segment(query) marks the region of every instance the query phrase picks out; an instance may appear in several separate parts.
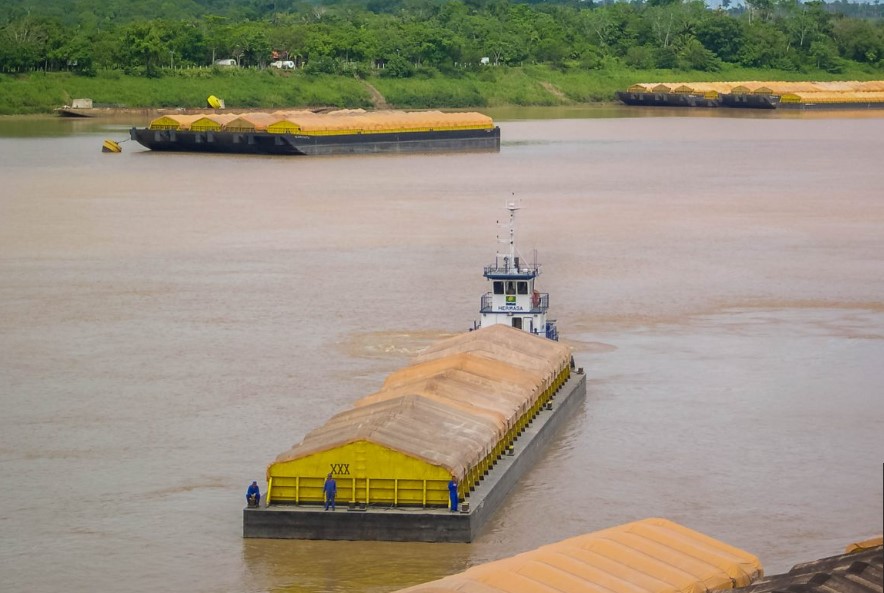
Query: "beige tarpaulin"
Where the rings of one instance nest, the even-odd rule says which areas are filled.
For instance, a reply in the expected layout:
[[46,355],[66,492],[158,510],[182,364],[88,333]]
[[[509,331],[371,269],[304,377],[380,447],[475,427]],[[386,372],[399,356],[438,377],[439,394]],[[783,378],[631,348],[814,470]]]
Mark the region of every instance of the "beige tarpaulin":
[[499,425],[507,429],[515,425],[528,408],[527,401],[530,395],[523,390],[519,392],[507,388],[507,384],[498,384],[472,380],[476,378],[463,371],[449,370],[427,379],[418,379],[413,382],[396,387],[386,389],[358,400],[355,405],[361,407],[379,401],[384,401],[411,394],[436,400],[444,404],[460,408],[472,414],[484,415],[495,420]]
[[884,91],[884,81],[740,81],[736,82],[663,82],[639,83],[628,87],[628,92],[695,92],[700,93],[711,91],[721,94],[736,93],[755,93],[780,95],[788,93],[831,92],[853,92]]
[[746,586],[764,574],[761,565],[755,556],[700,533],[664,519],[652,518],[572,538],[505,559],[476,566],[464,572],[425,584],[403,589],[398,593],[704,593]]
[[151,121],[148,127],[152,130],[178,130],[185,131],[189,130],[191,123],[205,116],[197,114],[173,114],[162,116]]
[[190,128],[191,131],[220,131],[224,125],[235,119],[237,116],[233,114],[210,114],[196,120],[191,123]]
[[[539,403],[547,387],[557,386],[570,362],[570,347],[507,326],[493,326],[464,334],[441,342],[424,353],[425,360],[390,375],[381,390],[357,401],[352,408],[339,413],[305,436],[301,442],[279,456],[271,466],[301,460],[355,443],[370,443],[445,470],[460,481],[500,453],[500,447],[510,441]],[[390,461],[377,459],[380,466]]]
[[786,103],[809,103],[813,104],[838,103],[884,103],[884,92],[864,91],[860,92],[846,91],[839,92],[833,91],[816,91],[812,92],[796,92],[784,93],[781,97],[781,102]]
[[730,92],[731,88],[736,85],[729,83],[706,83],[698,82],[696,83],[684,83],[680,84],[676,83],[671,83],[674,85],[673,92],[681,94],[703,94],[709,92],[713,92],[721,94]]
[[539,373],[543,378],[545,388],[570,364],[571,349],[563,344],[502,324],[498,324],[462,334],[437,342],[418,354],[415,362],[423,362],[459,353],[469,353],[506,363],[531,372]]
[[[429,390],[450,396],[456,400],[465,397],[473,401],[475,405],[495,409],[511,417],[517,418],[528,412],[543,390],[544,379],[540,374],[522,370],[502,362],[466,353],[436,359],[406,367],[390,375],[385,382],[382,393],[394,393],[416,388],[423,392]],[[451,383],[451,388],[446,386],[447,381]]]
[[461,370],[474,376],[479,380],[483,379],[495,384],[504,384],[511,385],[515,388],[522,388],[526,391],[535,393],[541,391],[545,376],[540,372],[517,368],[506,362],[492,359],[465,352],[415,363],[390,374],[384,382],[384,388],[390,388],[409,383],[417,379],[424,379],[452,369]]
[[493,119],[477,112],[455,113],[446,113],[438,111],[407,112],[401,111],[387,111],[367,112],[359,110],[349,110],[318,114],[312,113],[288,113],[282,119],[292,123],[305,133],[320,133],[345,132],[349,133],[418,130],[473,129],[489,129],[493,127]]
[[368,441],[445,468],[459,480],[473,467],[489,454],[496,445],[504,426],[483,415],[473,414],[432,400],[411,395],[373,403],[362,407],[346,410],[334,416],[324,425],[307,434],[302,442],[277,457],[275,463],[289,461],[358,441]]
[[[479,112],[461,112],[449,113],[438,111],[422,111],[410,112],[393,110],[368,112],[360,109],[349,110],[341,110],[325,113],[315,113],[308,110],[281,110],[273,112],[251,112],[219,114],[193,115],[176,114],[163,116],[152,121],[148,128],[156,130],[189,130],[191,122],[198,120],[220,123],[222,131],[239,132],[252,132],[271,131],[275,133],[303,133],[326,134],[471,129],[493,129],[493,119]],[[200,125],[201,131],[217,131],[218,127],[211,125]]]
[[884,92],[884,81],[866,81],[857,84],[855,90],[860,91],[869,91]]
[[279,117],[268,113],[245,113],[226,123],[223,128],[224,131],[249,133],[250,132],[265,131],[267,127],[280,119]]

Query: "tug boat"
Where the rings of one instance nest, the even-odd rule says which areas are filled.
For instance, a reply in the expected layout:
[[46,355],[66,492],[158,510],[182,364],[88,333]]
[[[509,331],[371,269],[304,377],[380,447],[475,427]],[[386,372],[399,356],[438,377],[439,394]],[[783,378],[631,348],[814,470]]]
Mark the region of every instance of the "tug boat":
[[498,249],[494,263],[484,267],[484,277],[491,282],[492,290],[482,295],[480,307],[480,320],[474,323],[473,330],[499,324],[503,324],[557,341],[558,337],[556,321],[548,319],[549,294],[539,292],[535,286],[535,281],[541,273],[540,265],[536,261],[536,252],[532,263],[526,263],[518,253],[515,246],[515,214],[521,208],[511,201],[506,207],[509,212],[509,220],[501,225],[505,229],[504,237],[498,236],[498,243],[504,247]]

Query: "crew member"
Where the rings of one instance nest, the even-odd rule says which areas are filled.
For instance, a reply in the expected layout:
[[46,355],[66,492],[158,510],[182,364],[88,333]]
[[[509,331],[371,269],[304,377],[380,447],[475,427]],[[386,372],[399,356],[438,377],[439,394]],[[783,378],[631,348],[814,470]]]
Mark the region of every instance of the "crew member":
[[333,512],[335,510],[336,482],[331,473],[329,473],[323,487],[325,495],[325,511],[329,510],[329,506]]
[[458,509],[459,496],[458,493],[458,485],[456,480],[452,476],[452,478],[448,484],[450,503],[450,508],[451,512],[456,512]]
[[256,481],[253,481],[248,488],[246,493],[247,503],[249,507],[258,507],[260,502],[260,492],[259,487]]

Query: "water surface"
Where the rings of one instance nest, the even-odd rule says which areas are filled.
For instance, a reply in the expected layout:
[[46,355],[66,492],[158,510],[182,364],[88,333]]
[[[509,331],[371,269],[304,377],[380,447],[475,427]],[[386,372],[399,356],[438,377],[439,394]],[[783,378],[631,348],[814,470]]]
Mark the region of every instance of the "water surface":
[[[0,505],[0,573],[6,588],[33,591],[390,591],[568,537],[650,516],[664,516],[757,554],[769,573],[840,551],[850,542],[881,532],[884,358],[884,179],[880,165],[884,118],[840,114],[788,117],[742,112],[721,117],[644,110],[625,117],[501,118],[503,145],[499,154],[291,158],[150,153],[127,141],[122,154],[101,154],[103,138],[123,139],[132,121],[68,121],[5,117],[0,124],[0,470],[8,487]],[[368,394],[425,343],[471,326],[483,291],[482,266],[492,261],[504,203],[521,199],[518,238],[524,258],[538,250],[555,318],[589,379],[587,402],[472,545],[242,540],[240,527],[245,488],[281,452],[358,397]]]

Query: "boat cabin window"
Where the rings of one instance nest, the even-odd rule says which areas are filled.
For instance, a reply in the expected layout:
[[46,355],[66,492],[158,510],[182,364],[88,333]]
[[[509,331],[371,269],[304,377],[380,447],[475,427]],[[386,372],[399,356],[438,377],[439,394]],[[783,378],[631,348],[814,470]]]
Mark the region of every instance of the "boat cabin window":
[[513,317],[512,320],[512,327],[518,329],[522,329],[523,327],[522,320],[523,322],[522,318],[518,317]]
[[501,280],[494,280],[494,294],[528,294],[528,283],[524,281],[509,280],[505,281]]
[[529,285],[527,281],[493,281],[493,290],[494,294],[518,295],[525,295],[529,294]]

